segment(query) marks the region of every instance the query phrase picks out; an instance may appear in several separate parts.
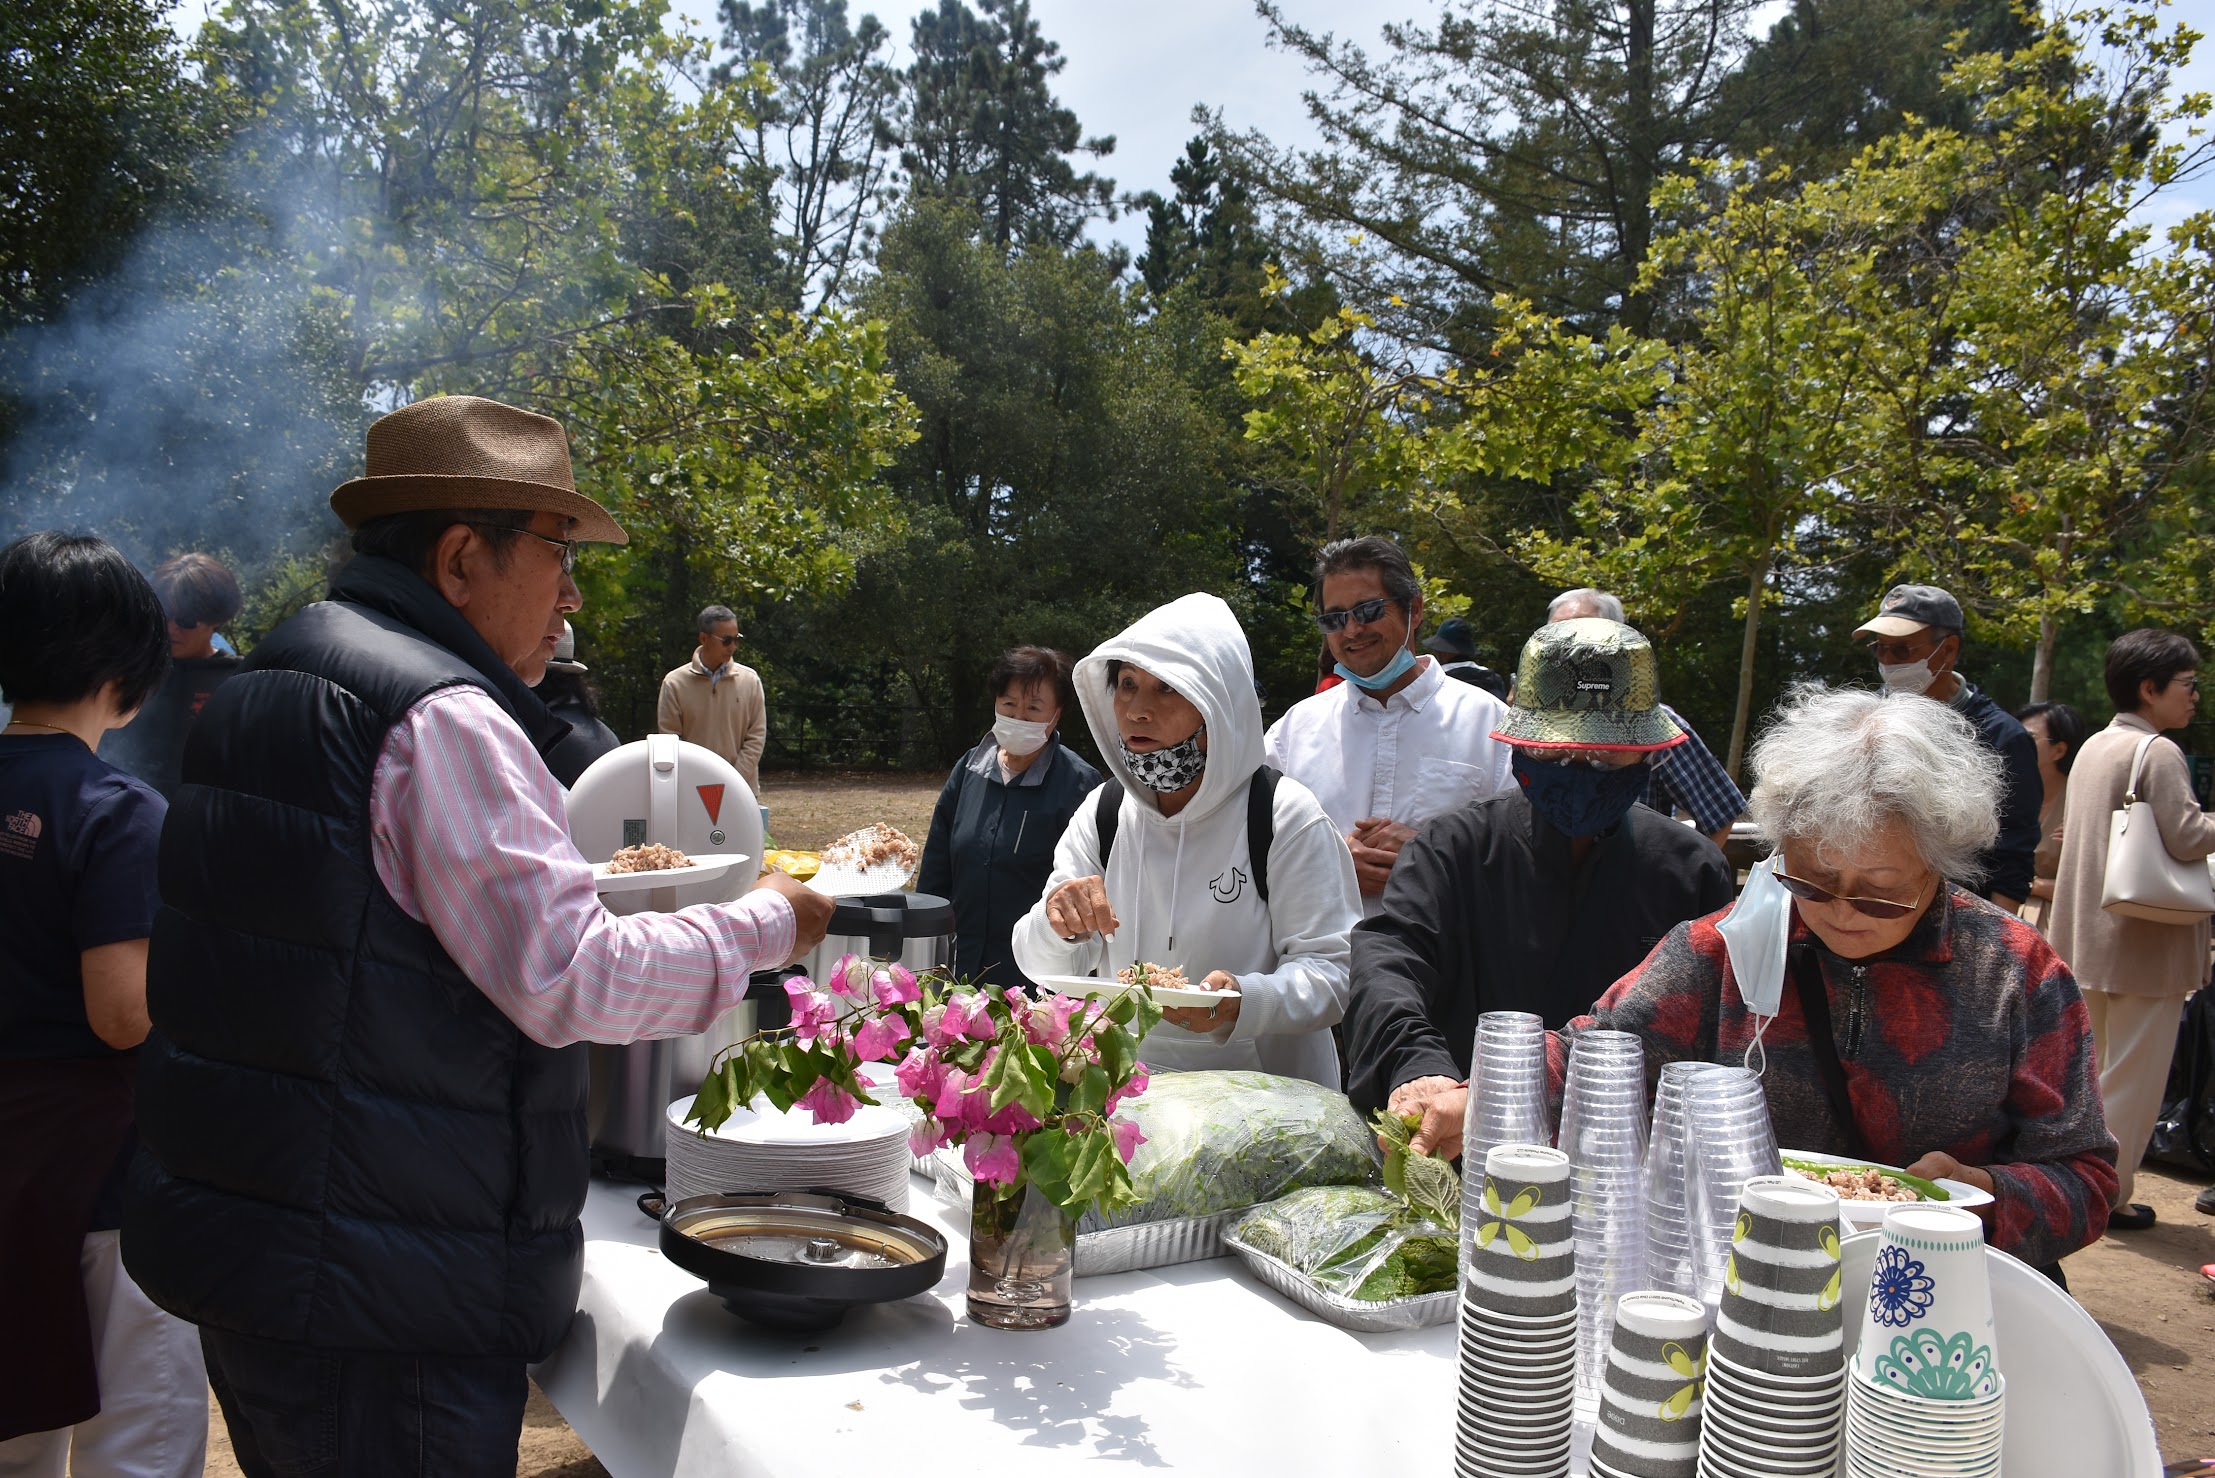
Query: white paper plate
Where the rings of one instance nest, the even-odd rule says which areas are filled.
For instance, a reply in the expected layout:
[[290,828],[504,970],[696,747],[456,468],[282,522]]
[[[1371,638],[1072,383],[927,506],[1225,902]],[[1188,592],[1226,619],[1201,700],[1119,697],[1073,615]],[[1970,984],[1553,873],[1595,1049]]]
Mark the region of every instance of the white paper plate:
[[[1039,975],[1032,978],[1039,984],[1069,995],[1099,994],[1106,997],[1128,988],[1112,978],[1085,976]],[[1239,1000],[1241,993],[1235,989],[1212,991],[1190,987],[1186,988],[1153,988],[1148,992],[1158,1004],[1170,1006],[1190,1006],[1209,1007],[1225,1000]]]
[[[1892,1205],[1913,1203],[1845,1200],[1840,1201],[1842,1219],[1853,1231],[1881,1227],[1886,1209]],[[1949,1196],[1944,1205],[1972,1211],[1995,1201],[1992,1194],[1961,1181],[1944,1178],[1930,1178]],[[1849,1168],[1864,1167],[1895,1174],[1904,1173],[1900,1168],[1847,1156],[1788,1149],[1779,1151],[1781,1157]]]
[[596,889],[600,893],[632,892],[664,887],[674,887],[715,880],[749,859],[746,854],[712,854],[691,857],[689,866],[651,871],[618,873],[609,872],[610,863],[596,863],[591,866]]

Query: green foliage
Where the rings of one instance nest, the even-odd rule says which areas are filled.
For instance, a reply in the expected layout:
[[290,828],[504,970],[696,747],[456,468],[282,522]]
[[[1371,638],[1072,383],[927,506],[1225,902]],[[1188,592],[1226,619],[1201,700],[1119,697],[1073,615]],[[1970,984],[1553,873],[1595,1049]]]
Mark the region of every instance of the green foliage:
[[76,285],[115,269],[143,226],[164,209],[188,209],[199,193],[198,169],[212,140],[204,93],[182,70],[179,44],[163,20],[163,8],[138,0],[39,0],[0,9],[0,331],[55,317]]
[[[726,1050],[703,1078],[687,1118],[709,1132],[721,1126],[735,1110],[763,1096],[782,1113],[803,1102],[815,1113],[844,1117],[821,1103],[826,1084],[850,1114],[852,1103],[875,1103],[858,1077],[857,1038],[871,1021],[898,1021],[907,1050],[961,1072],[963,1087],[933,1087],[915,1099],[946,1144],[962,1144],[974,1135],[1012,1133],[1021,1169],[997,1182],[1003,1200],[1027,1183],[1074,1217],[1096,1207],[1108,1215],[1138,1200],[1127,1164],[1117,1149],[1108,1100],[1135,1101],[1145,1090],[1132,1091],[1139,1043],[1160,1020],[1160,1009],[1145,991],[1126,987],[1076,998],[1029,995],[927,975],[905,977],[915,996],[906,1002],[871,994],[872,965],[856,960],[812,1000],[824,1018],[756,1034]],[[1002,1131],[985,1127],[1016,1107],[1028,1115],[1033,1128]],[[982,1024],[984,1036],[950,1022]],[[957,1095],[964,1101],[959,1115],[948,1106]],[[837,1009],[847,1012],[835,1025],[828,1018]]]
[[907,73],[908,92],[899,130],[902,163],[909,175],[912,198],[965,204],[973,210],[990,240],[1003,249],[1019,244],[1072,245],[1091,216],[1112,209],[1113,180],[1077,172],[1067,156],[1082,152],[1102,158],[1113,151],[1113,137],[1084,138],[1077,117],[1051,94],[1051,79],[1066,65],[1057,45],[1042,37],[1027,0],[979,0],[980,15],[961,0],[939,0],[938,8],[918,14],[913,24],[914,61]]

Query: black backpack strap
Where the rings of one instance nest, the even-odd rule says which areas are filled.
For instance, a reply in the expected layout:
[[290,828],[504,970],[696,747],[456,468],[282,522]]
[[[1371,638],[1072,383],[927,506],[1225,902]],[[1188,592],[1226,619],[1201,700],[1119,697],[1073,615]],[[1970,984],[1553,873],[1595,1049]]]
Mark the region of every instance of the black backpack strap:
[[[1265,904],[1269,899],[1268,860],[1275,834],[1274,797],[1283,773],[1266,764],[1259,766],[1251,778],[1247,803],[1247,838],[1256,894]],[[1104,878],[1119,825],[1119,814],[1124,792],[1119,784],[1110,779],[1101,785],[1096,799],[1096,826],[1101,873]]]
[[1247,837],[1256,893],[1265,905],[1270,897],[1268,869],[1270,852],[1275,835],[1274,800],[1278,782],[1283,778],[1282,772],[1264,763],[1256,769],[1250,781],[1247,809]]
[[1815,949],[1811,946],[1802,950],[1796,966],[1795,979],[1808,1038],[1822,1090],[1834,1117],[1846,1135],[1848,1154],[1858,1159],[1869,1160],[1869,1146],[1855,1118],[1845,1080],[1843,1065],[1836,1048],[1827,991]]
[[1104,781],[1096,794],[1096,828],[1098,835],[1098,852],[1101,877],[1105,877],[1111,852],[1119,825],[1119,812],[1125,789],[1115,780],[1111,778]]

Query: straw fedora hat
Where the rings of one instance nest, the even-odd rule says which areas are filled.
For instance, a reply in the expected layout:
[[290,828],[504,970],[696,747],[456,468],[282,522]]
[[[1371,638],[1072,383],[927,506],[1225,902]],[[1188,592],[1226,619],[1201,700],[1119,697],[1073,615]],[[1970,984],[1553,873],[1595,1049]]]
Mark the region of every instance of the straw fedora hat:
[[602,507],[575,490],[565,431],[554,419],[479,397],[453,394],[420,401],[378,418],[366,432],[365,475],[347,482],[333,492],[329,504],[348,529],[386,515],[433,510],[484,508],[554,512],[573,521],[569,535],[580,541],[626,544],[628,537]]

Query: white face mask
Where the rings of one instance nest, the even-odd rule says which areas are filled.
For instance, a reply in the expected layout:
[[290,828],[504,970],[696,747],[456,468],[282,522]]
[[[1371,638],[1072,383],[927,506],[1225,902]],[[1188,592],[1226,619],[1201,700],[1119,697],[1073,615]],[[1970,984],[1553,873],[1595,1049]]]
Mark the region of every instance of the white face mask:
[[1020,758],[1034,753],[1044,746],[1050,735],[1052,727],[1050,723],[1028,721],[1001,715],[995,718],[993,732],[997,743],[1009,755]]
[[1882,684],[1888,692],[1915,695],[1925,695],[1936,680],[1936,674],[1926,661],[1895,664],[1878,663]]

